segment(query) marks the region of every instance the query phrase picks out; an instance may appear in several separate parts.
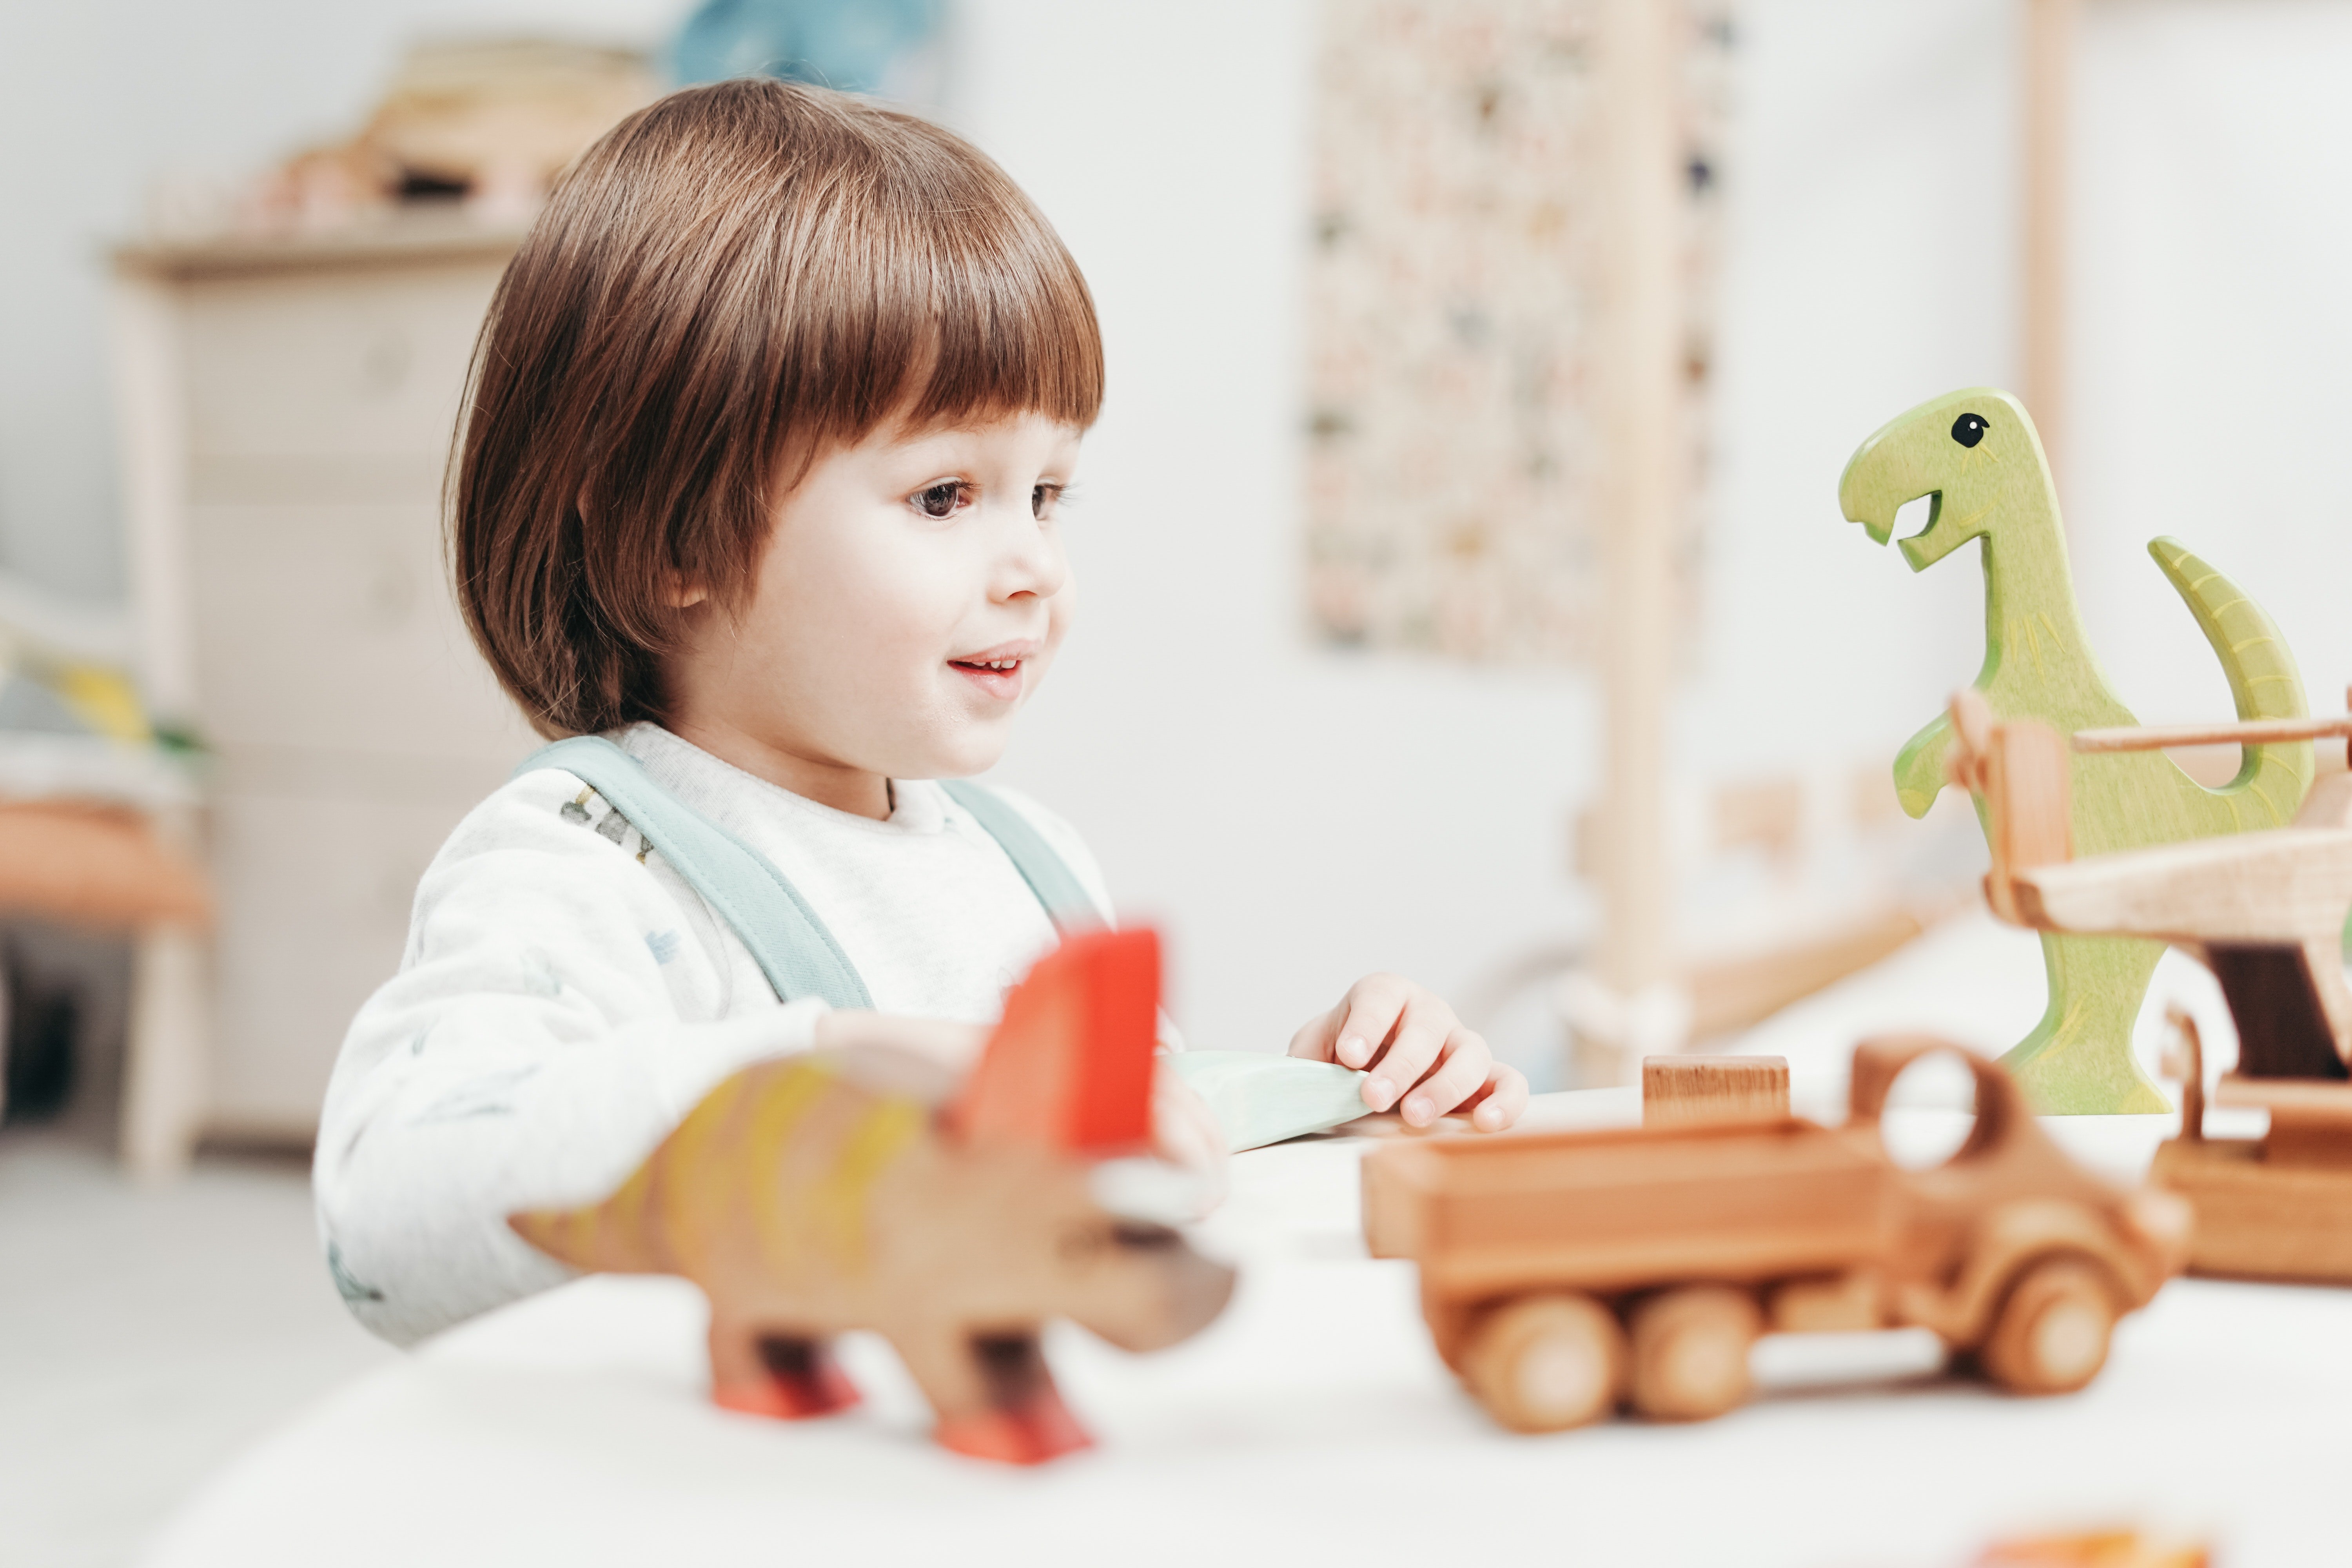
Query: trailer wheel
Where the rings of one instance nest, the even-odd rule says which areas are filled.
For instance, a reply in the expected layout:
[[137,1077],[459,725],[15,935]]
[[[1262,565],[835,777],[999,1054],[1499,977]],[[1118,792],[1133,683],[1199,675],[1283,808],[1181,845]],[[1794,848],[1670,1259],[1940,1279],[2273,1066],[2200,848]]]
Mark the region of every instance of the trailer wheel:
[[1579,1293],[1560,1292],[1521,1297],[1493,1309],[1474,1324],[1460,1348],[1460,1373],[1468,1387],[1500,1424],[1521,1432],[1558,1431],[1589,1423],[1609,1413],[1619,1396],[1625,1358],[1623,1335],[1614,1317],[1596,1300]]
[[1699,1420],[1719,1415],[1742,1403],[1749,1392],[1748,1352],[1762,1330],[1761,1314],[1751,1294],[1727,1287],[1695,1287],[1668,1290],[1641,1302],[1630,1315],[1631,1398],[1635,1410],[1646,1417],[1661,1420]]
[[2061,1258],[2032,1264],[2011,1286],[1978,1357],[1984,1373],[1997,1384],[2016,1394],[2046,1394],[2071,1392],[2085,1386],[2104,1365],[2116,1313],[2114,1300],[2098,1268],[2084,1261]]

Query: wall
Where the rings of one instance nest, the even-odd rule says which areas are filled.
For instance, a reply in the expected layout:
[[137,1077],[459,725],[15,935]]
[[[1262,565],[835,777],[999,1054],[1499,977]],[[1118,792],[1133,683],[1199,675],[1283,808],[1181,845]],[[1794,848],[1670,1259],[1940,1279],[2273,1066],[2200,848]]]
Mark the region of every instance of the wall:
[[[971,127],[1053,213],[1100,292],[1114,371],[1110,404],[1090,449],[1070,536],[1091,608],[1002,774],[1039,790],[1087,830],[1129,905],[1166,918],[1177,942],[1180,1016],[1201,1044],[1273,1047],[1365,969],[1391,966],[1452,991],[1511,954],[1589,930],[1590,902],[1566,874],[1568,822],[1595,780],[1596,689],[1582,674],[1498,672],[1308,650],[1296,606],[1297,300],[1304,231],[1304,89],[1313,37],[1307,5],[1189,7],[1181,15],[997,1],[978,7]],[[1746,11],[1721,346],[1721,421],[1706,623],[1696,627],[1676,750],[1691,767],[1722,774],[1891,752],[1976,665],[1979,588],[1966,569],[1915,578],[1837,515],[1833,486],[1851,448],[1883,419],[1949,385],[2011,377],[2009,11],[2003,5],[1756,1]],[[1531,1068],[1549,1072],[1549,1037],[1523,1026],[1510,1047]],[[1939,189],[1906,176],[1920,166],[1949,168]]]
[[2071,418],[2081,434],[2060,483],[2088,620],[2112,681],[2145,721],[2179,721],[2228,715],[2231,702],[2217,662],[2144,550],[2150,537],[2174,533],[2271,610],[2298,657],[2314,709],[2342,712],[2352,650],[2343,585],[2352,579],[2352,497],[2337,467],[2352,416],[2352,111],[2342,89],[2352,66],[2352,10],[2320,0],[2137,0],[2091,8],[2077,123],[2080,205]]
[[[1113,385],[1069,525],[1088,608],[1001,776],[1037,790],[1087,830],[1129,907],[1165,921],[1174,941],[1179,1017],[1203,1045],[1274,1047],[1363,970],[1394,966],[1451,991],[1508,954],[1588,931],[1591,909],[1565,872],[1567,823],[1595,779],[1596,692],[1580,673],[1502,673],[1310,650],[1296,605],[1297,360],[1311,0],[1108,6],[1085,0],[964,0],[951,116],[1007,163],[1059,224],[1100,294]],[[1847,454],[1884,419],[1954,385],[2014,382],[2014,0],[1748,0],[1731,158],[1706,616],[1693,631],[1675,753],[1695,776],[1883,758],[1974,671],[1981,648],[1978,574],[1958,561],[1916,577],[1837,516],[1833,488]],[[2329,594],[2336,500],[2322,490],[2347,316],[2330,283],[2346,273],[2345,115],[2329,89],[2352,62],[2352,20],[2324,0],[2094,0],[2085,30],[2077,452],[2063,477],[2093,626],[2123,689],[2152,718],[2221,711],[2219,678],[2137,544],[2171,528],[2242,574],[2282,617],[2318,690],[2352,672]],[[143,180],[168,166],[236,170],[347,122],[414,29],[555,23],[647,37],[677,13],[669,0],[407,0],[360,8],[225,0],[204,10],[121,1],[11,16],[0,58],[1,199],[16,215],[0,277],[0,564],[90,593],[116,586],[95,247],[134,223]],[[1549,1042],[1523,1029],[1512,1048],[1540,1069]]]

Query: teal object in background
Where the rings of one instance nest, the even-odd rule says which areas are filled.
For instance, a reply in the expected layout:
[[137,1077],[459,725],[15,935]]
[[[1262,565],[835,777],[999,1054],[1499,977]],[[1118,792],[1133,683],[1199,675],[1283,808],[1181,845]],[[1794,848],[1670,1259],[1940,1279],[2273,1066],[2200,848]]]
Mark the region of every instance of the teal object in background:
[[904,92],[905,67],[937,42],[944,10],[941,0],[707,0],[688,19],[670,47],[672,77],[681,85],[759,74],[851,92]]
[[1160,1058],[1208,1105],[1224,1133],[1228,1151],[1234,1152],[1332,1128],[1369,1113],[1360,1090],[1365,1073],[1335,1064],[1259,1052],[1210,1050],[1173,1052]]

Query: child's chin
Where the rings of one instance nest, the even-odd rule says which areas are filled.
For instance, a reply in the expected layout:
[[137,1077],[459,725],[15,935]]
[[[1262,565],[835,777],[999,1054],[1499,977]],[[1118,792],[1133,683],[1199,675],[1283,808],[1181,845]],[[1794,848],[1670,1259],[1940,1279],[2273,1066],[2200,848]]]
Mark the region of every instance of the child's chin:
[[929,775],[908,775],[949,779],[968,777],[987,772],[1002,760],[1009,740],[1008,727],[996,727],[990,731],[963,735],[935,748]]

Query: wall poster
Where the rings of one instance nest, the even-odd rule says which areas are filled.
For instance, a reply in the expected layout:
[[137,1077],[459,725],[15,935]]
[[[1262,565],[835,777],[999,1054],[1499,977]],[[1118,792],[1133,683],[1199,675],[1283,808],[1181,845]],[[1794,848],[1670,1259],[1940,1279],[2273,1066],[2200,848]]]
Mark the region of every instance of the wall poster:
[[[1307,272],[1307,599],[1319,642],[1513,663],[1575,662],[1588,658],[1599,622],[1598,429],[1586,353],[1607,234],[1596,218],[1600,204],[1599,0],[1323,0],[1313,116],[1313,251]],[[1694,591],[1711,336],[1706,309],[1719,246],[1719,159],[1734,37],[1723,0],[1688,0],[1684,70],[1688,213],[1689,515],[1678,551],[1685,599]]]

